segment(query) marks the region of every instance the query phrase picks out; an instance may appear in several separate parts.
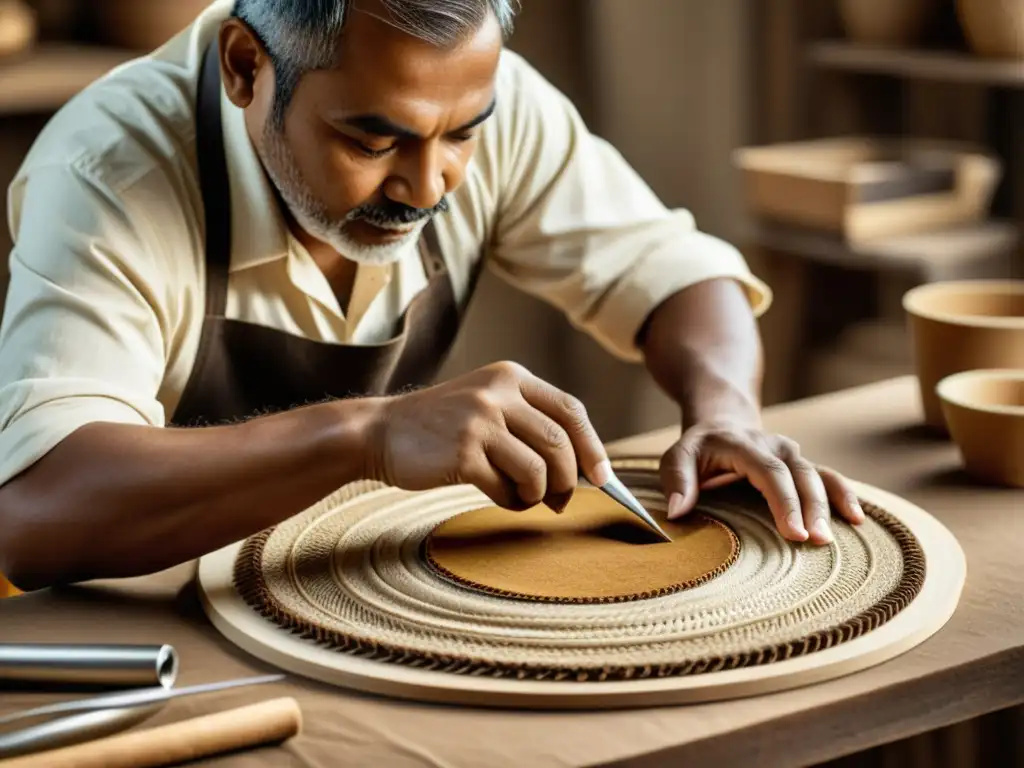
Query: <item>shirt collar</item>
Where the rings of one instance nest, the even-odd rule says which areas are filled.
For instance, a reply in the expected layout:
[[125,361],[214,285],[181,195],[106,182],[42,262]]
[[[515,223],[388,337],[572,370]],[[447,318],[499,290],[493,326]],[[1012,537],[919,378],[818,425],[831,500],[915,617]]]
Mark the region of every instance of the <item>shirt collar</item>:
[[231,199],[232,238],[231,271],[238,271],[286,257],[289,251],[286,223],[282,214],[271,183],[253,146],[246,127],[243,111],[231,102],[222,85],[221,96],[223,135]]

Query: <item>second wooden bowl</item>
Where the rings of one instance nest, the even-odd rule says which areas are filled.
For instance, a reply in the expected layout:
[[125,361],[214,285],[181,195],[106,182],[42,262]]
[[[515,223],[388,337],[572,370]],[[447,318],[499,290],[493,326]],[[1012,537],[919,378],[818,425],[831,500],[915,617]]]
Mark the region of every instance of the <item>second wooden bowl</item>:
[[936,388],[937,384],[947,376],[964,371],[980,369],[1003,369],[1024,370],[1024,280],[967,280],[925,284],[910,290],[904,296],[903,305],[909,319],[915,370],[918,378],[925,422],[939,431],[948,431]]
[[976,370],[955,374],[942,380],[937,388],[951,436],[960,450],[966,471],[980,480],[1000,485],[1024,488],[1024,371],[1000,370]]

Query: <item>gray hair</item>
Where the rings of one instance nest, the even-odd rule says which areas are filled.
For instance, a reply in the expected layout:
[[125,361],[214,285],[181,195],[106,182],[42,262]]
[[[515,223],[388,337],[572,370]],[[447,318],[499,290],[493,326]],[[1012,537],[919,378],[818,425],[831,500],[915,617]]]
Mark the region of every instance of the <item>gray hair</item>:
[[[335,60],[337,44],[353,0],[236,0],[233,15],[244,21],[261,41],[274,63],[277,89],[273,119],[280,124],[300,78],[307,72],[330,67]],[[491,13],[495,15],[506,38],[511,34],[518,5],[517,0],[378,0],[385,11],[379,18],[403,32],[438,46],[453,44],[482,25]]]

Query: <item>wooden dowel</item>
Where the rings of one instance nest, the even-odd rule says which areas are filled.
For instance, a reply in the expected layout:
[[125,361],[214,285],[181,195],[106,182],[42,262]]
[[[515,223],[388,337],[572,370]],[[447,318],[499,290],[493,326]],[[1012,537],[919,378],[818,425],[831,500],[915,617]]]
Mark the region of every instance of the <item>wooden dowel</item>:
[[301,711],[295,698],[284,697],[153,728],[113,736],[86,743],[0,762],[0,768],[159,768],[241,749],[283,742],[301,732]]

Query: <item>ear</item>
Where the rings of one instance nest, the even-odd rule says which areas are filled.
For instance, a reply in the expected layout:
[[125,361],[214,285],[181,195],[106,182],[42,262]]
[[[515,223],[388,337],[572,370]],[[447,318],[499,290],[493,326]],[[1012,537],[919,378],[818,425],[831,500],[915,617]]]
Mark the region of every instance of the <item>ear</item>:
[[223,23],[219,31],[219,41],[222,78],[227,95],[235,106],[245,109],[254,101],[256,80],[262,69],[272,66],[271,60],[259,39],[245,23],[237,18],[231,17]]

